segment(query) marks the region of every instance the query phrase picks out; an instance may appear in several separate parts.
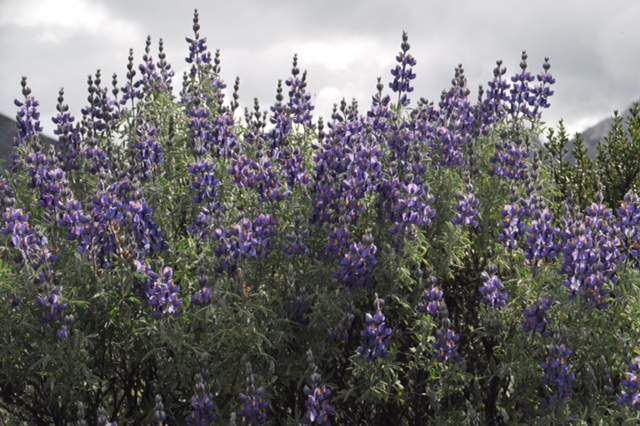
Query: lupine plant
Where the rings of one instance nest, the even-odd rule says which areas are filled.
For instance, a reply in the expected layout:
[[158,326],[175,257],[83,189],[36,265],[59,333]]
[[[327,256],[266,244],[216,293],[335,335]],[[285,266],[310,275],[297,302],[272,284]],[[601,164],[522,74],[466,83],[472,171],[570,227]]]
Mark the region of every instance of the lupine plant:
[[[99,71],[89,76],[87,103],[74,115],[60,90],[52,129],[58,140],[50,147],[42,146],[39,104],[24,77],[17,101],[17,134],[7,169],[0,178],[0,419],[6,424],[200,424],[358,424],[381,425],[450,424],[589,424],[638,422],[639,240],[640,211],[635,186],[610,175],[578,185],[580,165],[565,163],[563,140],[552,137],[546,148],[534,142],[543,130],[542,112],[549,107],[555,81],[547,58],[536,75],[524,51],[515,73],[498,60],[485,88],[472,95],[462,64],[455,67],[451,84],[435,101],[415,96],[413,83],[422,69],[404,32],[391,73],[373,82],[370,106],[337,99],[330,117],[316,117],[309,85],[314,75],[300,69],[296,55],[288,76],[276,83],[273,103],[263,107],[257,100],[240,112],[240,79],[227,92],[220,51],[210,51],[196,11],[186,48],[189,67],[179,83],[160,40],[156,55],[148,37],[139,66],[131,50],[124,80],[113,74],[109,87]],[[629,147],[618,137],[607,158]]]

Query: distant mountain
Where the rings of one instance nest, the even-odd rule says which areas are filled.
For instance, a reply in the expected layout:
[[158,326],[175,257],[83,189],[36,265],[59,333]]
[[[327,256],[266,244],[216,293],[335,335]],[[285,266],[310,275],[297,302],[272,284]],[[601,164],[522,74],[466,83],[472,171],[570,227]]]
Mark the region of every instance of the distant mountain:
[[[588,152],[589,157],[593,159],[597,156],[597,145],[604,137],[608,135],[612,127],[613,117],[609,117],[604,119],[595,125],[584,130],[581,134]],[[627,123],[627,119],[630,115],[631,106],[622,111],[619,111],[619,114],[622,118],[625,131],[628,127]],[[573,146],[571,143],[569,149],[571,150]]]
[[[15,120],[0,113],[0,168],[4,168],[8,163],[10,154],[12,150],[12,143],[13,139],[18,133]],[[41,141],[46,147],[54,143],[53,139],[47,136],[41,135]]]

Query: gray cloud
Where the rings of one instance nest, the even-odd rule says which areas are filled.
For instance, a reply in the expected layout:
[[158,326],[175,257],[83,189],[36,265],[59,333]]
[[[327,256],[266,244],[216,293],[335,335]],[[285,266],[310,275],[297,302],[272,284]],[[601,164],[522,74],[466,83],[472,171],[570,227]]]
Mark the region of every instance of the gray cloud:
[[[309,85],[321,115],[329,115],[332,103],[343,97],[358,99],[364,108],[375,90],[376,76],[388,82],[403,30],[408,31],[413,54],[418,60],[415,96],[437,100],[441,91],[448,86],[457,63],[462,63],[474,94],[479,84],[487,85],[496,59],[503,59],[510,73],[517,71],[522,49],[528,51],[531,71],[538,72],[545,56],[549,56],[557,82],[551,108],[545,112],[545,121],[554,126],[562,116],[573,132],[640,98],[640,81],[637,77],[640,59],[636,54],[640,40],[640,6],[633,0],[620,0],[605,4],[595,0],[542,0],[530,5],[506,0],[438,2],[364,0],[311,2],[288,0],[191,1],[177,2],[106,0],[5,0],[0,7],[0,112],[12,116],[16,113],[12,101],[20,95],[19,77],[26,74],[46,120],[54,114],[58,88],[64,86],[70,108],[78,114],[85,101],[86,75],[100,68],[107,82],[114,71],[123,79],[129,47],[133,47],[139,62],[147,33],[156,41],[163,37],[168,57],[177,72],[185,71],[187,47],[183,37],[191,35],[193,8],[200,9],[201,34],[209,39],[209,48],[222,50],[222,73],[229,86],[240,75],[242,105],[250,107],[257,96],[265,109],[274,98],[277,79],[287,79],[294,53],[298,53],[300,66],[309,71]],[[52,125],[45,121],[45,132],[51,135]],[[178,75],[174,85],[181,84]]]

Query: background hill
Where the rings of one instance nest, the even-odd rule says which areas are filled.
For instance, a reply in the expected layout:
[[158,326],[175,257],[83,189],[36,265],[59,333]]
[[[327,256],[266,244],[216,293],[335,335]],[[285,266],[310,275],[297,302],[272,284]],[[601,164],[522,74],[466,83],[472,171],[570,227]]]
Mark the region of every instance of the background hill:
[[[0,113],[0,167],[4,168],[8,161],[12,148],[12,143],[13,139],[18,133],[15,120]],[[43,135],[41,135],[41,141],[46,147],[54,143],[54,139]]]
[[[589,156],[593,160],[597,154],[597,146],[600,140],[601,140],[611,131],[613,120],[611,116],[602,120],[595,125],[581,132],[582,137]],[[625,131],[628,127],[627,122],[627,118],[630,114],[631,105],[618,113],[623,119],[623,123]],[[573,149],[573,143],[570,143],[569,150]]]

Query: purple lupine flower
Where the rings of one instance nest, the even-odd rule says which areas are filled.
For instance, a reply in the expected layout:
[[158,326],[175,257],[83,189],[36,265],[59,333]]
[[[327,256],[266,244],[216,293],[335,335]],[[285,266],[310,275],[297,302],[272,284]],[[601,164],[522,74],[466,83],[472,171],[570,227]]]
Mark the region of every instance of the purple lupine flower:
[[254,381],[254,377],[250,365],[247,368],[247,383],[246,394],[242,393],[239,394],[239,399],[241,403],[240,409],[237,411],[237,415],[241,417],[247,425],[263,425],[267,420],[267,415],[266,411],[269,404],[267,400],[263,396],[265,390],[261,387],[255,390]]
[[520,131],[516,132],[516,136],[510,137],[507,131],[501,132],[501,140],[495,142],[495,153],[490,159],[492,165],[488,172],[490,176],[497,176],[505,179],[514,180],[522,180],[526,179],[529,166],[527,161],[531,156],[531,151],[528,146],[528,143],[522,140],[520,136]]
[[81,123],[81,133],[86,134],[85,140],[87,144],[84,153],[87,171],[92,174],[97,174],[102,171],[108,171],[112,169],[111,161],[105,150],[99,146],[100,142],[99,137],[107,131],[114,128],[120,115],[119,104],[107,96],[107,89],[100,86],[101,79],[99,70],[95,76],[95,81],[90,74],[88,80],[88,89],[89,95],[87,99],[90,104],[81,110],[83,117]]
[[381,78],[378,78],[376,87],[377,93],[372,98],[372,105],[370,111],[367,112],[367,118],[374,132],[378,132],[381,134],[385,134],[389,129],[389,122],[393,116],[393,112],[390,106],[390,96],[388,95],[383,96],[382,94],[384,87],[381,81]]
[[340,259],[348,252],[350,241],[351,233],[349,229],[350,220],[347,218],[341,217],[339,226],[334,226],[329,233],[329,241],[325,246],[325,257],[333,259]]
[[120,90],[122,93],[122,97],[119,101],[121,105],[125,105],[130,99],[133,105],[136,99],[142,99],[144,95],[139,88],[135,86],[134,79],[137,73],[135,69],[134,60],[134,52],[132,48],[129,51],[127,67],[127,82],[125,86],[120,88]]
[[427,192],[427,184],[421,185],[411,182],[400,184],[400,193],[402,197],[395,206],[395,210],[398,215],[399,221],[405,226],[412,224],[418,226],[427,226],[431,224],[431,220],[435,215],[436,211],[430,207],[435,198]]
[[497,274],[498,270],[496,266],[492,265],[488,268],[489,273],[484,271],[481,273],[481,277],[483,284],[479,289],[481,302],[490,307],[495,309],[499,309],[505,306],[507,302],[508,296],[503,285],[501,280]]
[[524,310],[524,315],[525,319],[522,322],[522,326],[525,333],[531,331],[540,333],[544,337],[551,337],[551,332],[547,328],[553,321],[548,316],[548,311],[555,302],[549,298],[542,298],[540,305],[532,305],[527,309]]
[[164,233],[159,227],[152,217],[153,211],[153,207],[149,206],[142,196],[138,199],[130,200],[126,206],[127,218],[131,223],[133,230],[133,235],[137,244],[137,248],[142,258],[152,256],[161,251],[167,250],[169,247],[164,238]]
[[226,270],[230,275],[236,272],[240,256],[240,250],[238,242],[238,238],[240,231],[240,225],[235,224],[229,227],[217,228],[213,230],[212,238],[218,243],[213,249],[215,255],[220,261],[220,266],[215,269],[219,274]]
[[297,288],[292,284],[290,292],[290,297],[292,301],[286,308],[287,311],[291,320],[303,326],[307,326],[310,323],[309,316],[312,310],[306,297],[306,288],[303,286]]
[[5,223],[0,232],[10,238],[10,246],[19,252],[20,256],[16,258],[16,262],[22,262],[33,270],[36,274],[34,282],[42,294],[36,298],[36,303],[41,310],[41,314],[37,321],[44,323],[61,324],[57,334],[60,339],[66,339],[69,334],[69,327],[73,321],[73,316],[69,315],[66,319],[67,303],[63,301],[61,294],[62,287],[57,284],[58,280],[53,265],[58,257],[50,250],[47,238],[40,229],[34,229],[29,226],[29,216],[18,209],[7,207],[2,217]]
[[545,401],[543,403],[544,406],[551,406],[555,404],[556,400],[567,401],[572,395],[572,383],[575,379],[575,375],[569,367],[568,360],[574,352],[564,344],[558,345],[554,345],[549,346],[547,360],[541,364],[543,372],[541,381],[551,389],[551,393],[547,393]]
[[503,77],[508,70],[502,66],[503,61],[501,60],[496,61],[496,66],[493,70],[493,79],[487,83],[489,88],[483,108],[486,112],[487,116],[484,121],[487,126],[491,126],[495,123],[499,122],[506,116],[508,107],[509,96],[508,91],[510,87],[508,80]]
[[246,155],[242,155],[238,158],[232,160],[231,167],[227,172],[234,177],[232,180],[239,188],[254,189],[258,184],[259,174],[259,165],[252,159]]
[[255,237],[256,253],[256,257],[263,259],[266,259],[272,251],[272,239],[279,234],[276,228],[278,221],[270,214],[261,214],[255,218],[253,222]]
[[444,308],[443,292],[438,286],[434,285],[430,289],[424,290],[422,296],[424,300],[419,306],[420,311],[428,314],[433,317],[435,317],[442,312]]
[[279,179],[278,174],[274,168],[271,160],[268,156],[263,156],[260,161],[259,166],[259,173],[257,177],[257,184],[256,189],[259,195],[258,201],[261,203],[273,203],[282,201],[291,194],[289,190],[281,186]]
[[362,339],[361,346],[357,348],[358,353],[364,356],[368,363],[378,358],[384,359],[389,358],[391,354],[388,349],[389,343],[389,338],[394,331],[386,325],[386,319],[382,312],[384,305],[384,299],[379,299],[376,294],[374,305],[376,312],[373,316],[366,312],[365,321],[366,323],[365,330],[361,332]]
[[636,266],[639,262],[640,252],[640,202],[635,192],[629,192],[624,196],[623,201],[618,209],[617,214],[618,219],[615,225],[626,251],[620,255],[622,259],[630,258]]
[[432,346],[435,350],[435,356],[438,361],[443,363],[452,362],[460,362],[463,358],[459,353],[459,343],[460,337],[450,326],[450,322],[448,318],[444,318],[443,323],[441,328],[436,329],[435,334],[436,341],[432,343]]
[[361,243],[350,242],[349,249],[341,258],[338,271],[332,275],[345,290],[350,291],[363,287],[368,287],[371,285],[370,281],[372,274],[372,268],[377,264],[377,260],[375,256],[377,249],[371,234],[371,230],[367,230],[364,235]]
[[640,391],[638,370],[640,369],[640,357],[637,357],[628,364],[630,371],[625,373],[625,379],[622,380],[621,383],[625,390],[621,391],[621,396],[616,400],[618,404],[624,405],[629,404],[638,410],[640,410]]
[[282,85],[282,80],[278,80],[276,92],[276,104],[270,107],[272,114],[270,121],[274,126],[268,133],[268,138],[271,142],[269,147],[272,155],[278,153],[285,144],[288,137],[292,130],[291,121],[289,115],[289,106],[283,103],[284,97],[282,94],[283,90]]
[[518,204],[519,197],[514,190],[510,198],[511,204],[505,205],[501,212],[503,219],[502,225],[503,231],[499,238],[502,243],[509,251],[513,251],[517,246],[519,241],[524,234],[526,228],[525,217],[526,212],[519,202]]
[[144,293],[150,304],[154,308],[156,317],[173,316],[181,316],[181,307],[183,303],[179,296],[180,286],[176,284],[173,279],[173,270],[169,267],[164,268],[161,276],[153,271],[148,264],[135,260],[136,272],[145,276],[144,287]]
[[290,189],[297,184],[308,186],[310,182],[309,176],[305,162],[305,158],[303,153],[298,146],[292,149],[294,150],[286,149],[280,157],[282,164],[282,177]]
[[197,373],[195,376],[196,383],[195,388],[195,394],[191,399],[191,405],[193,409],[192,413],[187,418],[187,426],[212,426],[217,417],[217,416],[214,410],[214,396],[210,390],[210,385],[206,383],[201,374]]
[[413,68],[417,63],[414,57],[408,53],[410,46],[407,33],[403,32],[401,47],[401,51],[396,57],[396,64],[395,68],[391,70],[391,74],[394,76],[394,80],[389,85],[393,92],[398,93],[398,106],[406,107],[411,103],[407,95],[407,94],[412,92],[414,88],[411,85],[411,80],[415,79],[417,75],[413,72]]
[[29,147],[32,153],[37,154],[41,151],[41,146],[39,141],[40,135],[43,129],[40,124],[40,114],[38,111],[39,103],[31,94],[31,90],[27,85],[27,77],[22,77],[21,84],[24,101],[14,100],[14,104],[20,108],[16,116],[16,123],[18,134],[12,141],[12,151],[10,155],[11,165],[11,171],[15,172],[19,171],[23,164],[22,154],[20,148],[25,147]]
[[82,139],[78,126],[74,123],[75,119],[68,111],[70,107],[64,103],[64,90],[60,88],[57,107],[58,114],[51,119],[56,126],[54,133],[58,138],[56,142],[57,154],[57,159],[61,169],[66,172],[73,170],[78,170],[80,167],[79,161],[82,153],[81,139]]
[[143,183],[150,178],[152,171],[157,170],[157,166],[165,160],[163,156],[164,148],[154,139],[157,132],[156,127],[150,126],[146,129],[140,128],[136,129],[136,139],[133,147],[134,147],[136,153],[135,158],[138,163],[138,171],[140,175],[140,179]]
[[218,195],[217,188],[220,184],[219,180],[215,178],[214,172],[215,165],[211,159],[207,158],[199,162],[194,163],[188,167],[189,173],[193,175],[192,187],[196,190],[196,194],[193,199],[195,203],[202,203],[211,200],[215,200]]
[[451,88],[447,91],[443,91],[439,105],[439,113],[438,124],[435,128],[434,137],[431,141],[432,155],[437,161],[436,165],[453,166],[463,166],[465,162],[462,152],[462,147],[466,145],[471,135],[474,124],[475,116],[474,108],[468,99],[470,92],[467,86],[467,80],[463,69],[460,64],[456,69]]
[[322,426],[331,426],[330,416],[335,412],[335,407],[330,403],[331,389],[326,385],[321,385],[321,375],[317,372],[317,368],[311,350],[308,350],[307,357],[311,374],[310,380],[311,388],[306,385],[304,387],[304,392],[307,397],[307,401],[305,401],[305,406],[307,410],[302,420],[302,424],[316,424]]
[[190,121],[186,124],[189,131],[188,136],[191,142],[192,150],[197,159],[201,157],[211,151],[210,134],[212,130],[211,112],[205,108],[200,106],[200,100],[196,99],[193,106],[189,111]]
[[192,39],[187,37],[186,40],[189,45],[189,56],[185,59],[187,63],[192,64],[190,71],[191,78],[193,78],[197,75],[199,71],[209,65],[212,59],[210,53],[207,48],[206,44],[207,38],[200,38],[199,31],[200,27],[199,22],[199,15],[197,9],[194,12],[193,24],[194,38]]
[[203,274],[198,278],[198,282],[199,288],[194,294],[191,299],[191,303],[194,305],[200,305],[205,306],[210,304],[212,300],[213,295],[213,291],[209,287],[209,277]]
[[282,251],[290,256],[307,254],[308,250],[308,247],[305,241],[310,232],[308,228],[302,230],[300,229],[301,221],[300,213],[296,212],[294,219],[294,226],[292,232],[286,235],[286,245],[282,246]]
[[473,188],[470,183],[466,189],[468,194],[457,194],[458,202],[455,207],[456,215],[452,220],[453,224],[466,226],[477,227],[479,222],[476,219],[478,212],[477,208],[480,202],[473,193]]
[[607,288],[609,282],[615,283],[619,280],[616,273],[617,263],[622,257],[619,247],[622,243],[613,230],[608,224],[611,217],[611,211],[602,204],[603,194],[599,191],[596,197],[596,203],[587,209],[587,215],[579,215],[574,219],[563,219],[564,229],[559,233],[563,255],[563,264],[560,272],[568,276],[563,282],[570,292],[570,297],[574,298],[579,295],[593,307],[597,309],[605,309],[608,305],[607,297],[611,291]]
[[552,96],[555,92],[550,89],[551,85],[555,84],[556,80],[549,71],[550,67],[549,58],[545,57],[543,65],[543,71],[536,76],[538,82],[531,91],[534,106],[533,111],[534,120],[535,119],[539,118],[541,114],[540,108],[549,108],[548,98]]
[[554,238],[556,231],[552,224],[554,214],[545,207],[542,211],[538,210],[534,213],[534,219],[527,231],[525,250],[525,258],[531,261],[532,266],[538,263],[537,261],[543,259],[555,259],[557,256],[558,244],[555,243]]
[[46,323],[60,322],[64,319],[65,311],[68,306],[66,302],[63,302],[61,295],[61,290],[60,286],[56,286],[50,293],[45,296],[41,296],[36,299],[36,304],[42,309],[42,314],[38,319],[39,322]]
[[521,112],[523,117],[532,120],[536,118],[536,114],[537,108],[534,109],[536,102],[536,98],[533,94],[533,88],[529,84],[535,81],[535,77],[527,70],[527,60],[528,56],[524,50],[521,55],[520,72],[511,77],[512,84],[510,91],[510,113],[515,119]]
[[285,84],[289,87],[289,97],[288,108],[292,115],[293,123],[301,124],[306,128],[311,129],[315,128],[312,122],[312,111],[316,108],[311,103],[311,94],[306,91],[307,82],[306,81],[307,73],[303,71],[302,78],[298,77],[300,71],[297,65],[297,55],[294,55],[292,72],[292,77],[286,80]]
[[159,61],[155,64],[151,53],[151,36],[148,36],[145,45],[145,53],[143,56],[143,63],[138,66],[142,77],[134,84],[134,88],[141,88],[143,93],[151,97],[163,92],[171,93],[172,89],[172,79],[174,73],[170,65],[166,61],[162,39],[159,40]]

